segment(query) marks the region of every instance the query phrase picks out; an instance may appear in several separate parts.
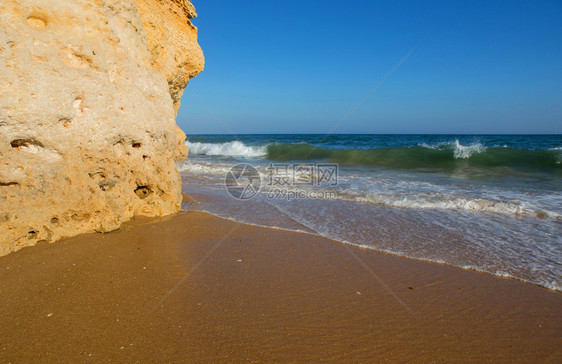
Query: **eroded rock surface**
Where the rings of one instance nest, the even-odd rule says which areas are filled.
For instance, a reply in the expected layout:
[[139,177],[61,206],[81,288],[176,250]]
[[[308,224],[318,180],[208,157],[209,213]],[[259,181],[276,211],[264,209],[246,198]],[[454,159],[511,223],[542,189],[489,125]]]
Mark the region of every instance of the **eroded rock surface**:
[[181,180],[173,160],[182,160],[188,155],[183,143],[185,135],[174,123],[181,96],[188,81],[203,69],[204,59],[197,42],[197,30],[188,20],[196,15],[192,4],[183,0],[1,0],[0,5],[0,255],[43,241],[53,241],[62,237],[93,231],[103,232],[115,229],[135,215],[153,216],[171,214],[178,211],[181,203]]

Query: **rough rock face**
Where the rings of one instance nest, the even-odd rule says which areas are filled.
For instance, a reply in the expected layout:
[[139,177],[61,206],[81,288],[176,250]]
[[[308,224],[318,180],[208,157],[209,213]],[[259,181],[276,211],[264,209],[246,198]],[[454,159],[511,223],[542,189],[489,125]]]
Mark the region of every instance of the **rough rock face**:
[[135,215],[164,215],[178,212],[181,201],[181,180],[173,160],[183,160],[188,153],[183,143],[185,135],[175,124],[175,116],[183,90],[189,80],[203,69],[204,59],[197,42],[197,30],[188,20],[196,15],[193,6],[185,0],[1,0],[0,5],[0,255],[43,241],[53,241],[62,237],[93,231],[103,232],[115,229]]

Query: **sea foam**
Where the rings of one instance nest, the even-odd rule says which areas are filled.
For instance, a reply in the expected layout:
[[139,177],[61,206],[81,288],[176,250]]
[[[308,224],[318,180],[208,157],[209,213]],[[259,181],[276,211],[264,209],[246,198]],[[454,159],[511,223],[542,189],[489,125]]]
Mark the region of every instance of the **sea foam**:
[[386,196],[369,195],[365,196],[358,196],[351,199],[360,202],[403,208],[416,209],[429,209],[458,210],[493,213],[515,216],[527,216],[531,217],[560,219],[562,216],[555,212],[529,208],[518,202],[512,201],[499,202],[482,199],[458,198],[444,195],[439,198],[432,196],[432,198],[425,198],[421,196],[414,197],[410,196]]
[[189,153],[193,155],[222,156],[257,157],[266,156],[267,151],[265,146],[248,146],[239,141],[226,142],[218,144],[214,143],[210,143],[192,142],[186,141],[186,145],[189,149]]
[[[421,147],[430,149],[441,150],[449,148],[453,149],[455,159],[466,159],[470,158],[473,154],[485,152],[487,149],[484,145],[479,142],[474,143],[467,145],[462,145],[457,138],[454,142],[433,144],[421,143],[417,145]],[[506,147],[505,145],[501,147]]]
[[466,146],[461,144],[457,139],[453,145],[454,147],[454,159],[465,159],[470,158],[473,154],[477,153],[481,153],[486,151],[486,147],[480,143],[476,143],[472,144]]

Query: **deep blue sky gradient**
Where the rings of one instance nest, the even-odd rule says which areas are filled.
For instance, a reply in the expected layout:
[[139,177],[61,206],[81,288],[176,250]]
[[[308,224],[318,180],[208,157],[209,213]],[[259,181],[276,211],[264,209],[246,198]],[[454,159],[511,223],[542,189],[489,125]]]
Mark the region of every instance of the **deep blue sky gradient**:
[[215,133],[327,133],[413,48],[413,53],[335,132],[344,133],[562,133],[562,1],[325,1],[271,1],[245,0],[231,1],[193,0],[199,15],[193,22],[199,27],[199,40],[206,57],[206,69],[187,86],[222,122],[217,121],[186,89],[178,116],[178,123],[188,134]]

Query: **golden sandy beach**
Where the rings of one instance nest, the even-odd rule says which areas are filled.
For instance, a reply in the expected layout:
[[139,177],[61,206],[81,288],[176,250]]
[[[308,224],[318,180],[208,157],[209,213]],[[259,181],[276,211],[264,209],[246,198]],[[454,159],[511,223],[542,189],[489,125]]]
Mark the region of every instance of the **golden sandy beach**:
[[562,294],[533,285],[477,272],[347,246],[317,236],[245,225],[191,210],[173,217],[156,219],[138,219],[109,234],[87,234],[53,243],[27,248],[0,258],[0,362],[205,362],[338,361],[414,361],[559,362],[562,358]]

